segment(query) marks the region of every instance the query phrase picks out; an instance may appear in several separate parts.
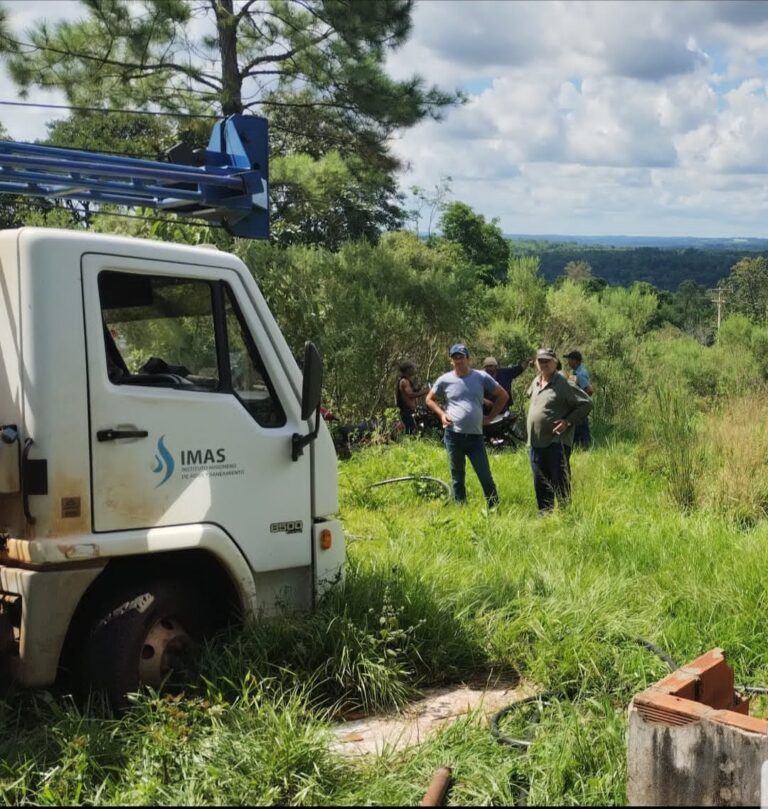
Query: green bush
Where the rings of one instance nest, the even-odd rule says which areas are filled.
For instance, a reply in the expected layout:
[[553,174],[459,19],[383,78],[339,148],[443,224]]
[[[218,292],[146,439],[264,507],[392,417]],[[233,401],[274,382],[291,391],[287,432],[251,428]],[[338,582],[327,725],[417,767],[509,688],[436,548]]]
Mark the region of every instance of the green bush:
[[404,358],[412,359],[419,366],[421,380],[432,379],[445,369],[447,347],[458,339],[469,340],[474,335],[483,295],[467,271],[462,258],[449,248],[431,249],[406,233],[375,246],[362,242],[345,244],[338,253],[303,247],[283,249],[263,244],[241,243],[240,254],[252,270],[293,351],[298,356],[306,339],[316,341],[326,361],[325,401],[341,419],[352,421],[371,417],[393,404],[397,367]]

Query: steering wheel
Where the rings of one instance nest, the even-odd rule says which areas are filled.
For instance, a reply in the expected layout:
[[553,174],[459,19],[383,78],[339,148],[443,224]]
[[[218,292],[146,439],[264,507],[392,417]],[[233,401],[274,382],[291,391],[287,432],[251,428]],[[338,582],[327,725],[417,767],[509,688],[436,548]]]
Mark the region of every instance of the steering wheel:
[[171,385],[177,387],[192,386],[193,383],[180,375],[171,373],[142,373],[129,376],[120,381],[122,384],[126,384],[156,386]]

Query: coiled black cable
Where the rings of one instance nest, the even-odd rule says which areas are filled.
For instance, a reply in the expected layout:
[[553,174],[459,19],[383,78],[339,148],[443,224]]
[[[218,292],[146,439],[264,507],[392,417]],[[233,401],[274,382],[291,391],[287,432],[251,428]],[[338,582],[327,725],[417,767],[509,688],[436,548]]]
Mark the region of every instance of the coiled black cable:
[[447,496],[451,496],[451,489],[448,483],[438,478],[424,475],[410,475],[408,476],[404,476],[381,480],[368,486],[369,489],[389,484],[406,481],[424,480],[434,482],[440,484],[446,491]]
[[[512,703],[502,708],[493,715],[489,723],[492,736],[500,743],[523,749],[529,748],[532,743],[532,739],[517,739],[502,733],[499,727],[500,721],[512,712],[532,703],[539,702],[539,708],[531,724],[537,724],[540,720],[543,708],[547,701],[562,698],[562,694],[556,691],[550,691],[543,694],[530,697]],[[677,670],[680,666],[668,653],[653,643],[642,638],[632,636],[631,641],[649,650],[666,663],[671,672]],[[759,686],[735,685],[735,690],[746,693],[768,695],[768,688]]]

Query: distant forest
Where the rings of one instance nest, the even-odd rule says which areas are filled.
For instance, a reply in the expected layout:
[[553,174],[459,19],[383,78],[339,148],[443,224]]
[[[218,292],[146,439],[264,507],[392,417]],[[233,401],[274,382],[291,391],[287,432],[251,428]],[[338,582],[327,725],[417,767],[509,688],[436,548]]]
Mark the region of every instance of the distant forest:
[[593,276],[603,279],[610,285],[628,286],[637,281],[645,281],[660,289],[675,291],[682,281],[690,280],[707,287],[715,287],[720,280],[728,276],[732,267],[743,257],[768,256],[768,251],[717,249],[636,247],[632,248],[588,245],[573,243],[557,243],[542,241],[523,241],[513,240],[510,245],[511,256],[536,256],[540,259],[542,275],[550,282],[563,275],[565,266],[572,261],[586,262],[590,265]]

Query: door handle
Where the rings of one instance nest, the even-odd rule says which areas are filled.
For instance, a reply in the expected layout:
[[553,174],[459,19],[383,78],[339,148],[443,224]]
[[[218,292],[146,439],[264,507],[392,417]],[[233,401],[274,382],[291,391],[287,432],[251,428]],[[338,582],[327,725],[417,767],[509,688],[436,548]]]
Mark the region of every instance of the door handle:
[[106,429],[97,431],[97,441],[102,442],[111,441],[119,439],[136,438],[143,438],[148,436],[148,431],[144,430],[122,430]]

